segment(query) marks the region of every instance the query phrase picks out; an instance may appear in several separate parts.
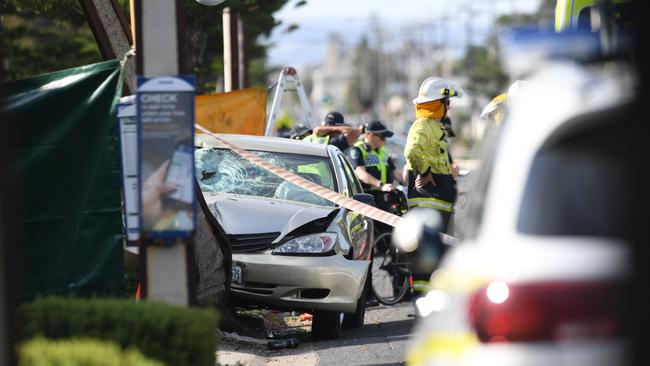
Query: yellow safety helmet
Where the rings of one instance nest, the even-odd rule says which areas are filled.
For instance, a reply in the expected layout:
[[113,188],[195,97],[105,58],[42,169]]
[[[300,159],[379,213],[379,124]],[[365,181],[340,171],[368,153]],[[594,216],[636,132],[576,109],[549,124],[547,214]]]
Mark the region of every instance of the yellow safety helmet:
[[501,124],[505,116],[504,109],[506,103],[508,99],[508,93],[502,93],[493,98],[484,108],[481,113],[480,117],[483,119],[490,120],[497,124]]

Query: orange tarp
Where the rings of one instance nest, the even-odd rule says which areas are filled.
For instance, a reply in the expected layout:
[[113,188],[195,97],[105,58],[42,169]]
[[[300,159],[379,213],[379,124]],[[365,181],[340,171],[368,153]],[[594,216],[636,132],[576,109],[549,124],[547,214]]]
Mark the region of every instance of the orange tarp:
[[196,96],[195,101],[195,119],[198,124],[215,133],[231,133],[255,135],[264,135],[265,131],[267,98],[267,90],[262,87],[255,87],[224,93]]

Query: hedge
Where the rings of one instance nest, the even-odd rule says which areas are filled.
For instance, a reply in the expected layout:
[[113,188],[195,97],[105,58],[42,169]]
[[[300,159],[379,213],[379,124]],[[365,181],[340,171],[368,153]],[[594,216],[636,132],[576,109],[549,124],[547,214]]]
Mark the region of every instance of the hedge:
[[215,365],[215,355],[217,340],[218,317],[214,309],[200,309],[181,307],[149,301],[135,302],[125,299],[88,299],[49,297],[36,300],[21,307],[20,312],[22,333],[21,338],[25,340],[39,336],[53,339],[86,337],[112,341],[124,348],[135,347],[148,357],[175,366],[188,366]]
[[18,352],[18,366],[122,366],[126,365],[133,366],[165,366],[161,363],[147,358],[139,351],[133,348],[123,351],[116,343],[89,339],[49,340],[38,337],[20,345]]

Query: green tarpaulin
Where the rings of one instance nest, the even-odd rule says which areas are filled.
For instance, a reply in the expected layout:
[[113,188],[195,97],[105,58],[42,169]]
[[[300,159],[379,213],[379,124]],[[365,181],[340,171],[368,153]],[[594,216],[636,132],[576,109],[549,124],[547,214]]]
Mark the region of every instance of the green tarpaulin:
[[0,147],[0,153],[13,162],[8,173],[17,190],[12,196],[15,212],[4,218],[14,234],[5,244],[22,247],[21,290],[27,299],[46,294],[62,294],[85,295],[96,294],[119,295],[122,291],[122,236],[119,143],[116,131],[115,110],[121,91],[122,79],[119,61],[109,61],[92,65],[55,72],[23,80],[0,85],[0,123],[8,145]]

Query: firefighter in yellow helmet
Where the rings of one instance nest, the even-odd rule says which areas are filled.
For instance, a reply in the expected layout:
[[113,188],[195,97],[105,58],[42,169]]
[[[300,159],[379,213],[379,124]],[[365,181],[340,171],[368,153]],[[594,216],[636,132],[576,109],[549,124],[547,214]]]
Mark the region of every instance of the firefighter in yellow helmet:
[[440,212],[443,219],[442,232],[447,231],[457,193],[456,181],[452,173],[452,167],[448,147],[447,136],[448,132],[442,122],[447,115],[449,109],[450,97],[462,97],[463,91],[451,81],[436,77],[429,77],[421,85],[417,97],[413,101],[416,111],[416,119],[409,130],[404,153],[406,160],[406,171],[408,178],[408,196],[409,208],[423,207],[436,209]]

